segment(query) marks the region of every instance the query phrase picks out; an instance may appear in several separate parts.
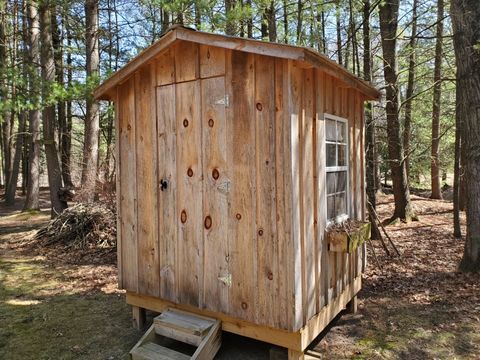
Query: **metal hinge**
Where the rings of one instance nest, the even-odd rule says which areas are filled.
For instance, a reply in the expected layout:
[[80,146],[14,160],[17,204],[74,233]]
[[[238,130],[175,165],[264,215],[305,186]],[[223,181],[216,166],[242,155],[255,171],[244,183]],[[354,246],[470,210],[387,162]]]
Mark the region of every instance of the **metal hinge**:
[[229,97],[230,96],[226,95],[224,97],[220,99],[215,102],[215,105],[224,105],[225,107],[229,107]]

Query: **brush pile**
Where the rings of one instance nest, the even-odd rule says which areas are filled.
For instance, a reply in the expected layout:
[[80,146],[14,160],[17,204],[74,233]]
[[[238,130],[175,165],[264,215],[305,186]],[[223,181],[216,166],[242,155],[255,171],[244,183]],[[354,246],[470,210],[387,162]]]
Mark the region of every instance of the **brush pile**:
[[40,229],[35,236],[35,239],[39,240],[43,246],[62,245],[68,248],[78,249],[93,248],[114,248],[116,244],[116,214],[106,205],[102,203],[84,204],[86,203],[78,203],[68,208],[45,226]]

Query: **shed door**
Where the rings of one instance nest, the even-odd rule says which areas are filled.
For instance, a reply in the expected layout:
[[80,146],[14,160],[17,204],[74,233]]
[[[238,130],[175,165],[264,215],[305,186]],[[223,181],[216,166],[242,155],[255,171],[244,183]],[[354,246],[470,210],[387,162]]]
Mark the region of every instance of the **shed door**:
[[223,76],[157,87],[158,154],[159,184],[159,236],[161,280],[161,297],[171,300],[220,311],[226,311],[228,286],[226,286],[228,251],[227,240],[227,225],[229,181],[226,162],[225,80]]

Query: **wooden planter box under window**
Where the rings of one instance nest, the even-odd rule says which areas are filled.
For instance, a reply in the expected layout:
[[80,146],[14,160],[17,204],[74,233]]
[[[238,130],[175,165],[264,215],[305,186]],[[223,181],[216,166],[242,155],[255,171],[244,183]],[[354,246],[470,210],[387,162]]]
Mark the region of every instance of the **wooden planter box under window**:
[[335,230],[326,232],[327,236],[328,246],[329,251],[334,252],[338,252],[351,253],[353,252],[368,239],[370,238],[371,230],[371,224],[368,222],[363,224],[355,230],[348,232]]

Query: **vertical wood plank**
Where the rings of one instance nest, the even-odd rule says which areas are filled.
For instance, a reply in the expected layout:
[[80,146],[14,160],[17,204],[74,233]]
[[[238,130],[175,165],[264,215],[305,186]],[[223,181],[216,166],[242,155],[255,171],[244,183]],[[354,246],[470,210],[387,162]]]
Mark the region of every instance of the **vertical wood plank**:
[[324,95],[325,103],[325,112],[331,114],[335,113],[334,112],[334,96],[335,98],[333,82],[334,81],[333,77],[327,74],[325,74],[325,91]]
[[363,194],[363,177],[362,160],[364,152],[362,146],[362,138],[361,140],[363,126],[362,121],[362,110],[363,106],[360,101],[360,97],[359,97],[357,92],[353,93],[352,89],[352,101],[355,106],[355,111],[354,115],[355,119],[354,132],[355,130],[354,143],[355,147],[354,152],[355,174],[355,217],[357,220],[361,220],[363,216],[363,211],[362,206],[363,202],[362,198]]
[[157,167],[153,165],[157,164],[156,153],[156,115],[152,108],[155,104],[154,87],[152,83],[154,66],[145,66],[135,73],[136,125],[136,145],[137,159],[136,163],[137,185],[137,197],[141,202],[141,206],[137,206],[137,244],[139,293],[155,296],[159,296],[160,279],[159,258],[157,217],[151,214],[157,214]]
[[182,82],[194,80],[199,77],[199,45],[195,43],[183,41],[181,41],[175,44],[175,78],[177,83]]
[[176,260],[178,218],[176,198],[177,187],[176,164],[176,131],[175,84],[156,88],[157,98],[158,156],[158,161],[159,181],[166,181],[167,185],[167,189],[158,191],[159,205],[158,221],[159,223],[159,248],[161,253],[160,260],[160,296],[165,299],[178,302],[176,283],[177,269],[179,265]]
[[255,138],[256,156],[256,222],[257,258],[258,268],[257,272],[258,290],[258,322],[274,327],[277,322],[278,302],[274,299],[277,288],[279,271],[278,269],[275,189],[276,191],[275,176],[275,90],[274,77],[275,59],[270,57],[255,55],[255,128],[256,134]]
[[216,76],[220,76],[225,74],[225,49],[217,47],[205,45],[200,45],[200,77],[204,78]]
[[305,69],[303,72],[303,110],[301,148],[302,173],[301,174],[302,187],[303,237],[304,255],[303,260],[305,268],[305,311],[306,320],[309,320],[315,314],[316,306],[315,286],[316,280],[315,264],[314,223],[314,177],[313,134],[314,101],[313,94],[313,69]]
[[318,255],[317,259],[317,277],[318,287],[317,292],[319,298],[317,312],[328,302],[328,278],[329,274],[328,257],[328,248],[324,234],[325,234],[326,220],[327,216],[326,211],[326,186],[325,182],[326,176],[325,165],[326,167],[325,154],[325,125],[324,121],[325,103],[325,73],[315,69],[316,81],[315,85],[316,89],[316,115],[315,138],[316,144],[315,148],[316,154],[316,177],[317,181],[316,186],[316,203],[315,207],[316,211],[316,239],[317,247],[316,251]]
[[115,163],[116,175],[115,179],[116,183],[116,209],[117,213],[116,226],[117,234],[116,232],[117,254],[118,280],[118,289],[124,289],[123,280],[123,263],[122,228],[122,224],[121,220],[122,216],[121,201],[121,166],[120,149],[121,145],[119,136],[120,130],[120,104],[119,89],[118,85],[115,89],[115,100],[114,104],[115,110],[115,129],[116,133],[115,136],[117,140],[115,143]]
[[136,193],[136,161],[135,138],[135,106],[134,77],[132,77],[119,86],[118,95],[119,99],[118,106],[119,132],[120,154],[120,173],[122,177],[121,182],[120,197],[121,219],[122,251],[122,272],[124,289],[138,293],[137,243],[136,218],[136,208],[137,204]]
[[156,58],[154,62],[156,65],[156,82],[157,86],[172,84],[175,82],[175,66],[174,47],[167,49],[163,52]]
[[301,198],[302,200],[301,185],[299,174],[301,173],[300,144],[302,113],[302,84],[303,78],[302,73],[302,69],[296,66],[294,62],[289,60],[288,74],[290,83],[288,89],[288,104],[290,117],[287,120],[289,128],[288,134],[289,138],[289,145],[287,149],[288,155],[291,159],[291,167],[285,170],[288,171],[286,183],[288,190],[291,194],[290,203],[286,205],[291,209],[292,243],[293,241],[292,253],[290,258],[292,267],[289,271],[294,277],[292,287],[293,307],[294,311],[293,326],[294,331],[300,329],[304,324],[304,316],[303,308],[304,298],[303,293],[305,277],[303,258],[303,252],[302,235],[303,231],[301,215]]
[[256,183],[254,170],[255,160],[255,150],[252,145],[255,141],[254,104],[254,55],[242,52],[232,51],[227,51],[227,70],[226,75],[227,93],[230,99],[230,105],[227,109],[227,133],[229,146],[228,153],[228,165],[231,170],[231,189],[230,193],[229,222],[230,236],[229,245],[230,265],[232,280],[229,296],[232,315],[248,320],[254,321],[257,298],[257,283],[256,276],[257,272],[255,232],[255,205]]
[[203,190],[204,197],[203,204],[203,212],[205,217],[209,216],[212,224],[209,228],[204,227],[204,306],[210,310],[228,313],[229,306],[228,301],[229,278],[228,259],[229,255],[228,246],[229,235],[227,218],[228,210],[228,193],[230,186],[230,182],[226,157],[227,149],[225,106],[218,101],[225,98],[225,77],[216,77],[201,81],[202,114]]
[[287,254],[287,249],[291,246],[289,226],[285,208],[286,194],[285,179],[286,164],[289,160],[285,155],[285,119],[288,114],[288,108],[285,103],[286,95],[287,92],[285,88],[288,83],[286,75],[288,71],[288,61],[276,58],[275,61],[275,176],[276,190],[275,195],[277,216],[276,214],[278,268],[276,297],[278,304],[277,310],[278,320],[277,326],[287,330],[291,314],[290,298],[288,295],[288,278],[294,275],[288,274],[288,263],[290,259]]
[[180,83],[176,85],[177,168],[177,205],[178,243],[177,247],[178,275],[177,279],[178,283],[179,299],[181,303],[197,306],[201,306],[203,273],[203,227],[204,221],[203,217],[202,190],[202,165],[201,122],[200,81]]

